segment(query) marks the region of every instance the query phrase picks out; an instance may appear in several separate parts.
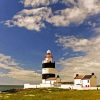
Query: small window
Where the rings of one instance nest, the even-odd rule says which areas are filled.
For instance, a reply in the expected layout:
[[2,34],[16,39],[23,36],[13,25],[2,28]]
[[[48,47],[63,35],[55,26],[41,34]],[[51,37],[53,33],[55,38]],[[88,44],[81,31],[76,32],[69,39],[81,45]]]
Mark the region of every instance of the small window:
[[89,80],[86,81],[89,83]]

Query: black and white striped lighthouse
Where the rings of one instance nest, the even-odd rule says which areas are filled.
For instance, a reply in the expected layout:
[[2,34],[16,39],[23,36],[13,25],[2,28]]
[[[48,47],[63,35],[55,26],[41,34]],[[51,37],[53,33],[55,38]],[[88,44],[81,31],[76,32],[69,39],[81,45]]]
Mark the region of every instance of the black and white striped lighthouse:
[[47,50],[46,54],[42,63],[42,83],[45,83],[45,80],[51,78],[55,78],[55,62],[53,60],[53,56],[50,50]]

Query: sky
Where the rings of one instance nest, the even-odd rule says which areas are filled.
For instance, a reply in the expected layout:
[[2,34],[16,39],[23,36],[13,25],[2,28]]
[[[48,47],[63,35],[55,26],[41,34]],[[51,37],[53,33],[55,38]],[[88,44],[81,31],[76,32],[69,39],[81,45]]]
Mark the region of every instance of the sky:
[[41,70],[42,66],[41,64],[45,54],[49,48],[52,52],[56,63],[57,74],[59,74],[63,81],[73,81],[73,78],[76,73],[85,74],[90,74],[94,72],[97,77],[97,81],[99,85],[100,83],[100,52],[99,54],[100,48],[100,4],[99,0],[8,0],[0,0],[0,84],[19,84],[32,83],[32,84],[41,82]]

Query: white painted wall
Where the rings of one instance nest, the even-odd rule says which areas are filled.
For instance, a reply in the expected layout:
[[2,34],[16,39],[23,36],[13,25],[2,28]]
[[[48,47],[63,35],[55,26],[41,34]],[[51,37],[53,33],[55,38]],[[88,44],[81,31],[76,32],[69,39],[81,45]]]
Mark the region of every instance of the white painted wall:
[[[71,89],[82,90],[95,90],[100,89],[100,87],[78,87],[71,84],[61,84],[61,86],[57,88],[67,89]],[[34,85],[28,84],[24,84],[24,89],[33,88],[42,88],[55,87],[54,85],[50,84],[44,84]]]
[[37,88],[37,85],[25,84],[24,85],[24,89],[31,88]]
[[88,79],[84,80],[82,80],[82,83],[83,87],[90,87],[90,79],[88,83]]
[[80,79],[74,79],[74,86],[79,86],[79,88],[82,84],[82,80]]
[[47,84],[51,84],[51,81],[50,80],[46,80],[45,84],[46,83]]
[[45,84],[46,82],[46,80],[44,79],[42,79],[42,84]]
[[50,84],[40,84],[40,87],[43,88],[54,87],[54,85]]
[[57,81],[55,80],[47,80],[43,79],[42,82],[42,84],[55,84],[53,83]]
[[73,85],[71,84],[60,84],[62,85],[58,88],[67,89],[73,89]]
[[34,85],[28,84],[24,84],[24,89],[35,88],[43,88],[54,87],[54,85],[52,84],[44,84]]

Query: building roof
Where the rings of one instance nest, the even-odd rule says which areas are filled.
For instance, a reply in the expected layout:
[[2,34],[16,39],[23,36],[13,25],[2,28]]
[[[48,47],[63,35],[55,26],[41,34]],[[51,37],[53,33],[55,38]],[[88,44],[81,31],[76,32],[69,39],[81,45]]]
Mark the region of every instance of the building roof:
[[89,79],[93,76],[91,75],[85,75],[82,79],[82,80],[87,79]]
[[61,84],[74,84],[74,82],[61,82]]
[[82,79],[82,80],[86,79],[90,79],[94,74],[93,72],[91,75],[82,75],[76,74],[75,78],[73,79]]
[[77,75],[77,77],[76,75],[74,79],[81,79],[85,76],[81,75]]

